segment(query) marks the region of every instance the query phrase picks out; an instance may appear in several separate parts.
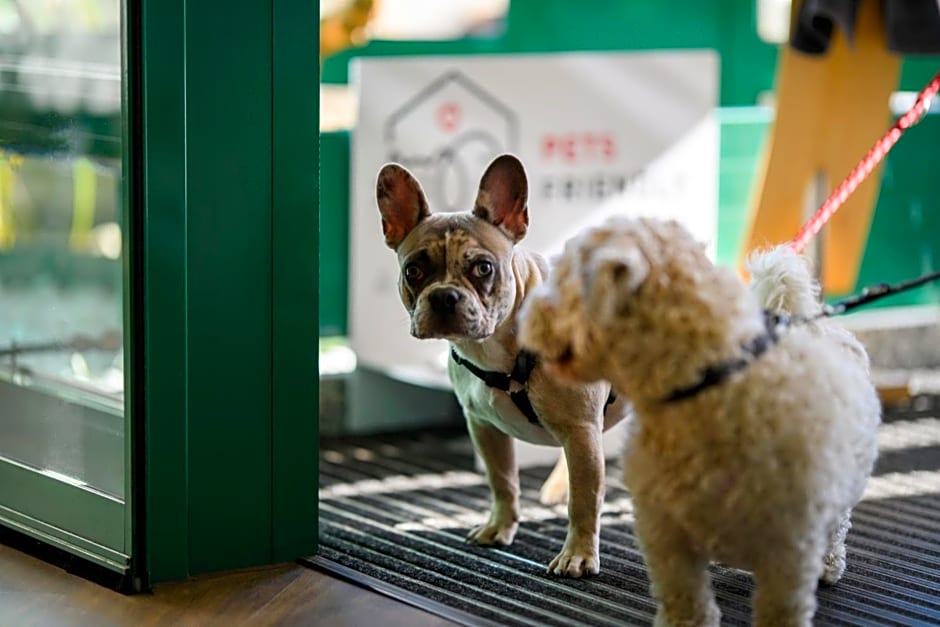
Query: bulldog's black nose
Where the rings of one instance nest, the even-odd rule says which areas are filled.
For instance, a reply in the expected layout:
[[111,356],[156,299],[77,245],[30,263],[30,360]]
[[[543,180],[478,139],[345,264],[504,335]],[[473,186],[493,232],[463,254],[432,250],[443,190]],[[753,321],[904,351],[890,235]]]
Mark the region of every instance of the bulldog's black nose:
[[434,312],[440,314],[451,314],[455,312],[456,308],[462,297],[459,291],[453,288],[438,288],[429,294],[429,301]]

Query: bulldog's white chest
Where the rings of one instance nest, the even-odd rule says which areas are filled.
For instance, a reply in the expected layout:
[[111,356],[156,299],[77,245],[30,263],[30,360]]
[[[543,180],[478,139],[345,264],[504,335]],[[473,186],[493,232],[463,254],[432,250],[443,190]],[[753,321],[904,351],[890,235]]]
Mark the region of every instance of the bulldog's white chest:
[[473,374],[461,366],[451,362],[449,366],[449,375],[458,399],[466,415],[470,418],[488,423],[505,433],[523,441],[541,445],[561,446],[559,442],[545,429],[539,423],[534,423],[524,414],[506,392],[488,386]]

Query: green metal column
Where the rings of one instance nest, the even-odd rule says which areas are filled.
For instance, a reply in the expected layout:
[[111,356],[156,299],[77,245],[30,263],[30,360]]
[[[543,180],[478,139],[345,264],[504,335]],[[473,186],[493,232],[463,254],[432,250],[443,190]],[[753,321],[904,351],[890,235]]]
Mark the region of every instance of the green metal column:
[[317,46],[318,12],[311,1],[277,0],[222,5],[208,0],[143,0],[141,9],[139,54],[142,68],[144,291],[143,385],[146,452],[145,515],[146,553],[151,581],[181,578],[195,573],[271,563],[301,556],[315,551],[316,525],[317,349],[317,177],[318,83]]
[[300,0],[274,0],[273,97],[273,228],[273,450],[273,560],[280,561],[315,552],[317,534],[318,404],[319,377],[318,368],[319,315],[318,282],[319,269],[319,5],[313,2]]

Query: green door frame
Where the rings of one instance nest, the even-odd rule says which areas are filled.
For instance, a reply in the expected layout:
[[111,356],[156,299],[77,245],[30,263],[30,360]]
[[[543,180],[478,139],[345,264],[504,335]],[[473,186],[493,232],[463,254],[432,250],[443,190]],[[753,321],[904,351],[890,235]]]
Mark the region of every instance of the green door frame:
[[136,483],[137,554],[151,583],[207,572],[290,560],[316,551],[318,360],[318,7],[310,0],[270,0],[220,5],[213,0],[145,0],[130,4],[130,75],[139,133],[133,146],[135,209],[143,244],[135,274],[140,288],[132,402],[141,442],[137,449],[143,480]]

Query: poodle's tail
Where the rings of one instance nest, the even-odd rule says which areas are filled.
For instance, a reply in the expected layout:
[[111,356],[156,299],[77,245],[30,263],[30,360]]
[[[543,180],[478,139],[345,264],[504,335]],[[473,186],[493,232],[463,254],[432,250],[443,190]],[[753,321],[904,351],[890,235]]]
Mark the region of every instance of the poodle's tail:
[[748,256],[745,266],[751,275],[750,287],[757,297],[762,307],[773,312],[808,317],[818,314],[823,309],[819,298],[820,290],[819,285],[812,275],[808,262],[804,257],[794,252],[785,244],[763,251],[758,251]]

